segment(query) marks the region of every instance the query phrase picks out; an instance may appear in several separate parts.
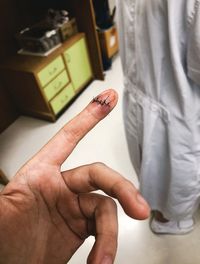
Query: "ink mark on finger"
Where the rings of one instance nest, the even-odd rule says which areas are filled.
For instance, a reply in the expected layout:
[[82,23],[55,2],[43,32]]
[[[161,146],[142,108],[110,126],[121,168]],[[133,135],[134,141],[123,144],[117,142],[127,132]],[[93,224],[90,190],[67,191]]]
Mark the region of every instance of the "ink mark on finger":
[[106,106],[110,106],[109,96],[108,95],[106,99],[100,98],[98,96],[94,98],[93,97],[92,103],[96,103],[99,104],[103,106],[105,105]]

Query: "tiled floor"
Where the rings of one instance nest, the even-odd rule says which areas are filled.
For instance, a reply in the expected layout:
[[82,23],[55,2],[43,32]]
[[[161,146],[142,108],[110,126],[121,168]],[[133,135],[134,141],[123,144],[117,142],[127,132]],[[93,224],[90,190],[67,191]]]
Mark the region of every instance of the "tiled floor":
[[[71,168],[86,163],[90,163],[96,161],[100,161],[105,163],[118,171],[137,185],[137,180],[130,162],[127,149],[123,127],[121,106],[123,85],[121,67],[119,58],[116,58],[113,64],[112,70],[107,72],[105,82],[95,81],[82,93],[76,101],[62,116],[57,122],[53,124],[43,121],[26,117],[21,117],[0,136],[0,168],[11,178],[20,166],[36,152],[50,138],[51,138],[60,127],[77,113],[95,96],[101,91],[111,87],[116,89],[119,94],[119,104],[112,113],[83,139],[69,158],[63,165],[64,169]],[[149,220],[140,222],[132,220],[125,215],[119,205],[119,243],[118,252],[115,263],[118,264],[200,264],[200,211],[196,217],[196,225],[194,231],[188,235],[180,236],[157,236],[152,233],[149,228]],[[86,263],[86,258],[95,239],[89,238],[86,242],[74,256],[69,263],[72,264],[82,264]]]

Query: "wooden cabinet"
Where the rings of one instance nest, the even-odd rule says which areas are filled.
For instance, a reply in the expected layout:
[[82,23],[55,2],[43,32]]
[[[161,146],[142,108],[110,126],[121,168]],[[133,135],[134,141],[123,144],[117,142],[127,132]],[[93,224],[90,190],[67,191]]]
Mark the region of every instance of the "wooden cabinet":
[[55,121],[58,116],[85,86],[93,79],[93,75],[85,35],[84,33],[79,33],[64,43],[51,54],[47,57],[41,57],[22,55],[18,55],[6,60],[1,66],[0,72],[4,84],[8,89],[20,111],[24,114],[38,117],[52,121]]
[[[49,8],[60,9],[64,9],[68,10],[71,16],[76,18],[78,28],[79,32],[84,32],[87,40],[88,48],[92,71],[94,79],[103,80],[104,78],[103,67],[101,58],[101,54],[98,36],[96,30],[95,18],[92,0],[49,0],[39,1],[29,0],[31,1],[21,0],[16,2],[14,1],[1,0],[0,17],[1,27],[0,31],[1,35],[0,46],[0,53],[1,61],[15,54],[19,48],[14,38],[16,32],[36,23],[42,18],[43,18]],[[18,79],[16,85],[14,81],[11,81],[9,86],[4,83],[5,76],[0,73],[0,132],[7,128],[21,113],[24,113],[42,117],[51,120],[55,118],[61,113],[63,109],[55,116],[50,101],[55,97],[55,93],[60,93],[64,85],[59,82],[66,82],[66,76],[62,75],[57,82],[53,83],[48,87],[40,82],[35,74],[25,71],[21,71],[22,80]],[[81,81],[82,76],[76,76],[73,70],[75,64],[69,63],[67,74],[71,71],[71,77],[74,81],[75,96],[79,92],[78,88],[80,86],[75,84]],[[89,67],[85,67],[84,72],[78,73],[81,75],[87,75],[90,71]],[[53,59],[51,55],[51,59],[47,62],[40,62],[46,65]],[[12,78],[17,78],[13,69]],[[10,97],[10,90],[15,95]],[[17,101],[18,108],[15,105],[15,101]],[[81,61],[78,60],[80,69]],[[16,100],[13,102],[12,97]],[[23,66],[27,67],[30,65],[25,65]],[[19,105],[21,101],[23,105]],[[33,64],[30,60],[31,66]],[[14,68],[17,68],[16,64]]]

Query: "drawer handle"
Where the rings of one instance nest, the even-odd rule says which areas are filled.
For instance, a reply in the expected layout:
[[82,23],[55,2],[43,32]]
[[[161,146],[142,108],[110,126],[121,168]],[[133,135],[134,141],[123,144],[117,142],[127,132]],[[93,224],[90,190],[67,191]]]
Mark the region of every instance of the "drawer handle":
[[62,99],[61,98],[61,103],[66,103],[67,98],[68,100],[68,95],[64,95],[66,96]]
[[62,87],[62,82],[61,81],[56,85],[54,86],[54,90],[56,90],[60,89],[61,85]]
[[57,68],[55,66],[53,70],[48,72],[50,76],[55,74],[57,72]]

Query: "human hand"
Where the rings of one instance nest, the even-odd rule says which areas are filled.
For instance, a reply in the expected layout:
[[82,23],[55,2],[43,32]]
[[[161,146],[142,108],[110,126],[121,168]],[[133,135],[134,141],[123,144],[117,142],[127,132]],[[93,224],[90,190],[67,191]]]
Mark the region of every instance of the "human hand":
[[149,216],[149,207],[132,184],[116,172],[101,163],[92,164],[61,172],[61,166],[81,139],[102,119],[113,109],[117,102],[117,93],[113,90],[107,90],[96,98],[77,116],[68,123],[29,161],[20,169],[12,180],[0,194],[0,264],[65,264],[90,234],[95,236],[95,243],[88,258],[88,263],[97,264],[110,264],[114,262],[117,246],[117,219],[116,204],[112,198],[92,192],[101,189],[108,195],[118,199],[124,210],[131,218],[144,219]]

